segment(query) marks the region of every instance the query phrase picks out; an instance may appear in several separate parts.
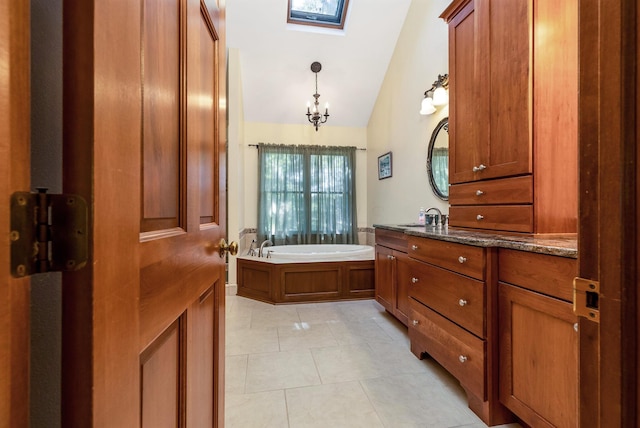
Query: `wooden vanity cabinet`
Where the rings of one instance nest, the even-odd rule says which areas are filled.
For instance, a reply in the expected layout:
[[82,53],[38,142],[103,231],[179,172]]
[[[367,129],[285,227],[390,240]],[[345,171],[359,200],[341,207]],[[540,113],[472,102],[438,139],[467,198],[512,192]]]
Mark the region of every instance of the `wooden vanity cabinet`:
[[429,355],[456,377],[467,393],[470,408],[488,425],[506,423],[513,420],[513,416],[498,400],[497,333],[497,298],[495,280],[493,275],[497,252],[495,248],[485,248],[419,237],[410,236],[408,243],[411,279],[409,289],[411,311],[410,315],[409,332],[412,352],[419,358]]
[[577,272],[576,260],[572,259],[512,250],[499,249],[499,325],[500,379],[499,394],[501,402],[527,424],[533,427],[556,427],[561,428],[578,426],[578,389],[579,381],[577,317],[572,312],[572,281]]
[[410,280],[407,250],[407,237],[405,233],[379,229],[375,229],[375,298],[387,311],[393,315],[405,325],[408,323],[409,305],[408,288]]
[[577,0],[558,1],[554,0],[456,0],[440,15],[449,24],[449,138],[450,226],[527,233],[575,233],[577,224],[577,101],[578,67]]

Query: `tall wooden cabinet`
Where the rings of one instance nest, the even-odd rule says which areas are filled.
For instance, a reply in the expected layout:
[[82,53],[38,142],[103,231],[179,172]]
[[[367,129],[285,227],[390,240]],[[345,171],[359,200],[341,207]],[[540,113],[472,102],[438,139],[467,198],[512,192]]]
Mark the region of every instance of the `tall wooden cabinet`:
[[408,288],[410,279],[409,268],[409,259],[407,253],[407,236],[401,232],[395,232],[376,228],[375,235],[376,244],[375,249],[375,298],[387,311],[393,315],[406,326],[408,322],[409,304]]
[[450,226],[529,233],[575,233],[577,220],[577,100],[578,66],[577,0],[558,1],[550,0],[456,0],[440,15],[449,23],[450,103],[449,131],[450,137]]

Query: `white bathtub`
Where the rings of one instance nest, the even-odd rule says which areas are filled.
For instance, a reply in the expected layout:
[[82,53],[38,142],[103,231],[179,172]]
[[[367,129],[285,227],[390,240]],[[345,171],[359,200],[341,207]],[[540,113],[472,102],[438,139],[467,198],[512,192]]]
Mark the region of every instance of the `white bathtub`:
[[374,247],[366,245],[338,244],[309,244],[305,245],[287,245],[263,247],[263,257],[259,258],[255,256],[243,256],[240,258],[257,259],[266,262],[278,263],[313,262],[319,261],[324,262],[354,260],[374,260],[375,256]]
[[263,256],[269,256],[270,258],[305,261],[310,260],[334,261],[349,260],[369,260],[374,259],[374,247],[363,245],[335,244],[309,244],[307,245],[290,245],[266,247],[263,248]]

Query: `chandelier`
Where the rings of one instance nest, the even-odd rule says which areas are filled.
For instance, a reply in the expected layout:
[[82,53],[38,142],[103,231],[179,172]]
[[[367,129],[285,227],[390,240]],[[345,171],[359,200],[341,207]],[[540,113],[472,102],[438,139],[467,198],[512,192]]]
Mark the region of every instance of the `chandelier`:
[[319,108],[319,100],[320,94],[318,93],[317,74],[321,71],[322,67],[320,63],[316,61],[311,64],[311,70],[315,75],[315,93],[313,94],[314,100],[313,106],[313,110],[311,110],[311,104],[307,101],[307,112],[306,114],[309,121],[315,128],[316,132],[317,132],[320,125],[326,123],[329,116],[328,109],[329,106],[327,102],[325,105],[325,113],[321,115]]

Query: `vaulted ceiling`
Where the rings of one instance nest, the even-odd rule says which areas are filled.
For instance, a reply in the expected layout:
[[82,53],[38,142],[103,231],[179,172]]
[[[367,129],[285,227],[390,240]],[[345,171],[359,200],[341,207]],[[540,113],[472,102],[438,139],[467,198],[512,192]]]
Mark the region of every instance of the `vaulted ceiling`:
[[318,88],[321,108],[328,102],[330,117],[327,125],[338,126],[366,127],[407,13],[411,0],[350,0],[344,30],[326,29],[287,23],[287,0],[227,0],[227,47],[239,51],[245,121],[287,124],[307,124],[306,111],[307,101],[313,101],[312,95],[315,91],[315,75],[310,69],[311,62],[318,61],[323,65],[318,75]]

